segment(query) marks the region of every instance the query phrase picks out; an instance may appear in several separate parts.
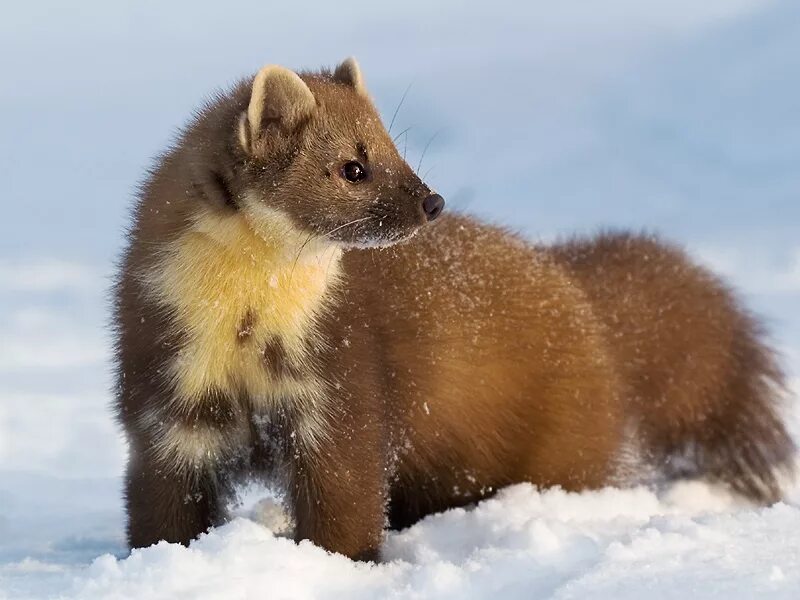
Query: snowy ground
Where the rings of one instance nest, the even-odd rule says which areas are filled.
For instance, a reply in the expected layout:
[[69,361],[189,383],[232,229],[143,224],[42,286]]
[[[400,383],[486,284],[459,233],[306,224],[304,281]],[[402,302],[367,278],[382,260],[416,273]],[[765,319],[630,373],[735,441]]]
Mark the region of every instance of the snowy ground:
[[[424,161],[431,182],[455,205],[544,239],[608,226],[654,229],[682,243],[733,282],[755,310],[764,315],[800,398],[800,83],[800,5],[794,0],[656,0],[481,2],[407,0],[401,7],[355,2],[285,5],[278,25],[271,3],[242,0],[208,3],[185,0],[170,3],[36,0],[5,5],[0,26],[0,55],[11,57],[0,80],[0,428],[0,598],[488,598],[798,598],[800,586],[800,485],[792,485],[784,503],[768,508],[749,507],[700,482],[683,482],[666,489],[607,490],[579,495],[514,486],[468,512],[451,510],[387,538],[383,565],[362,565],[277,537],[245,515],[184,548],[163,544],[125,556],[119,487],[126,447],[110,417],[106,291],[135,180],[204,93],[270,61],[298,67],[329,64],[355,53],[379,106],[389,118],[409,82],[413,83],[394,130],[412,127],[406,139],[414,164],[430,136],[441,130]],[[795,399],[790,418],[800,437],[800,412]]]
[[[25,519],[25,515],[44,508],[53,511],[53,499],[22,507],[12,505],[10,519],[21,518],[15,527],[3,526],[5,540],[25,538],[28,531],[47,531],[41,539],[16,542],[17,556],[0,564],[0,597],[121,598],[328,598],[539,598],[687,598],[796,598],[800,582],[800,488],[795,487],[784,502],[768,508],[749,507],[720,490],[699,482],[680,482],[658,492],[643,488],[570,494],[557,489],[538,491],[528,484],[513,485],[471,510],[457,509],[431,516],[407,530],[387,536],[382,564],[355,563],[305,542],[299,545],[242,516],[198,539],[188,548],[163,542],[125,557],[119,543],[119,515],[107,493],[114,483],[79,480],[68,483],[48,481],[51,494],[69,500],[46,518]],[[19,502],[36,501],[36,492],[26,498],[26,483],[40,490],[38,483],[12,479]]]

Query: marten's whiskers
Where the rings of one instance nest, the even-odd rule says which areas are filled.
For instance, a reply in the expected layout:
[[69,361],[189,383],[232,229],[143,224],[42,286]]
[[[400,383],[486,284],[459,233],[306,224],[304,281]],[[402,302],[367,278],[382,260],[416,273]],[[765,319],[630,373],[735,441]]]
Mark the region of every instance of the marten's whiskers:
[[412,129],[411,125],[396,135],[393,139],[393,143],[396,143],[399,138],[405,134],[406,134]]
[[429,148],[432,143],[441,132],[442,130],[440,129],[431,136],[426,144],[423,149],[419,162],[415,171],[418,175],[425,156]]
[[327,237],[332,234],[348,226],[368,220],[375,218],[373,215],[369,215],[369,216],[357,219],[351,221],[336,227],[328,232],[319,237]]
[[411,81],[406,88],[394,112],[388,128],[388,133],[390,133],[393,125],[401,107],[403,104],[407,95],[413,84]]
[[293,264],[289,279],[289,285],[291,285],[294,271],[301,255],[305,247],[314,239],[320,239],[327,238],[332,234],[344,228],[358,223],[376,218],[374,214],[368,216],[353,220],[338,226],[323,234],[318,234],[311,232],[306,238],[299,248],[295,258]]
[[306,246],[313,238],[318,237],[314,232],[310,232],[309,234],[299,248],[293,263],[287,287],[290,287],[292,282],[295,269],[303,250]]

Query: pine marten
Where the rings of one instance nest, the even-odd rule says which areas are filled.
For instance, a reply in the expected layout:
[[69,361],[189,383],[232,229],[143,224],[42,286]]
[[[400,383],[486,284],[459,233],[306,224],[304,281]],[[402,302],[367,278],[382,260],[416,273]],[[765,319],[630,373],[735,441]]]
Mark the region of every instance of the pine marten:
[[580,490],[627,482],[625,455],[635,446],[642,461],[667,473],[706,475],[759,502],[773,502],[781,496],[777,475],[790,465],[795,448],[778,413],[783,377],[758,325],[726,286],[675,248],[643,235],[611,234],[544,247],[465,216],[443,215],[444,199],[428,187],[400,156],[369,97],[358,64],[350,58],[331,71],[297,73],[274,65],[208,101],[158,162],[141,187],[115,293],[117,412],[130,444],[125,489],[130,547],[143,547],[161,540],[186,543],[223,518],[223,500],[243,473],[283,482],[297,537],[356,559],[378,559],[384,528],[404,528],[429,513],[472,503],[515,481]]

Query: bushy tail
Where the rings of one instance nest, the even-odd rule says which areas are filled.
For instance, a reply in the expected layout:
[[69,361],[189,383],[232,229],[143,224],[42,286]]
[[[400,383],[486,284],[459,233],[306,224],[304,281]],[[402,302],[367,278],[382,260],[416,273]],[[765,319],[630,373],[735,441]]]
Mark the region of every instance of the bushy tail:
[[762,334],[752,320],[745,318],[738,333],[733,339],[728,370],[713,396],[708,398],[707,409],[695,419],[684,424],[686,429],[673,438],[673,449],[687,453],[688,463],[693,464],[699,475],[725,484],[735,491],[759,503],[773,503],[781,498],[781,482],[793,476],[796,447],[784,423],[781,406],[788,394],[784,376],[769,348],[760,341]]
[[649,462],[658,478],[667,469],[667,476],[698,475],[726,483],[731,488],[761,503],[780,499],[782,475],[792,472],[796,448],[780,414],[787,391],[783,374],[757,320],[744,309],[733,291],[712,273],[693,262],[685,252],[654,237],[611,232],[587,240],[573,240],[551,247],[548,252],[583,288],[609,332],[609,348],[616,358],[626,386],[627,412],[635,428],[634,443],[638,465]]

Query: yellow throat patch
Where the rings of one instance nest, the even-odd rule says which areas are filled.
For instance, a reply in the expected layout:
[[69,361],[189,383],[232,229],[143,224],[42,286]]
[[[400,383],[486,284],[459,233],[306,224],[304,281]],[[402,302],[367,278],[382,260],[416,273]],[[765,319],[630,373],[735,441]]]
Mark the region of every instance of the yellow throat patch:
[[[286,395],[302,396],[309,401],[321,393],[320,383],[309,367],[309,347],[316,342],[316,323],[326,306],[330,304],[340,273],[341,249],[326,241],[312,238],[296,229],[284,214],[261,208],[258,215],[239,213],[223,216],[209,211],[200,213],[189,228],[165,249],[163,255],[144,276],[145,288],[155,301],[172,315],[184,342],[170,369],[168,382],[174,391],[174,403],[190,403],[200,400],[213,390],[233,398],[244,392],[255,402],[270,402]],[[281,359],[294,367],[291,373],[270,368],[264,349],[281,348]]]

